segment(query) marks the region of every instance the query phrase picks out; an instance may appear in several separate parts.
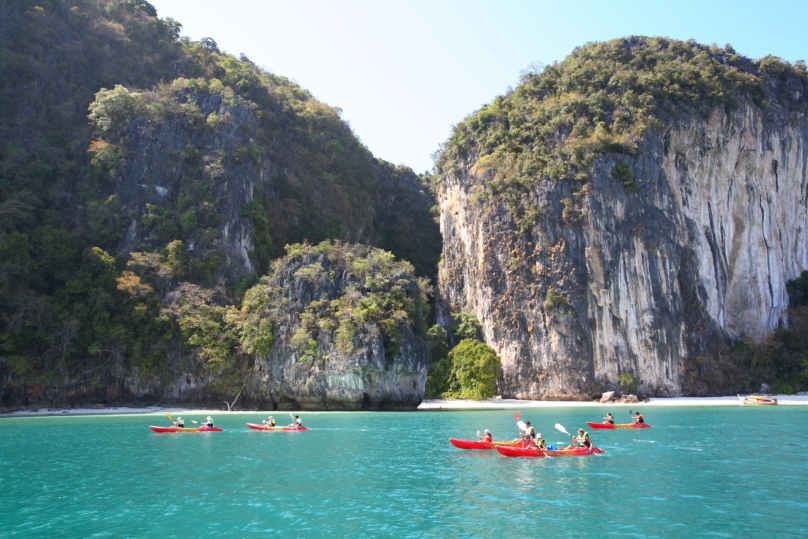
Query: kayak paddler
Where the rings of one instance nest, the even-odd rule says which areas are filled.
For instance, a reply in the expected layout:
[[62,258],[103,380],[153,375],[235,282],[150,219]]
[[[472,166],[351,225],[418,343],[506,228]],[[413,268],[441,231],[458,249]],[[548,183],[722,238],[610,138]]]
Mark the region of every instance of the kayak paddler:
[[606,424],[614,424],[614,419],[611,413],[607,413],[607,415],[604,419],[603,423]]
[[293,423],[288,426],[290,427],[298,427],[302,426],[302,423],[298,415],[294,415],[290,413],[290,415],[293,419]]
[[267,420],[262,421],[262,423],[263,423],[270,427],[275,427],[276,425],[274,418],[270,415]]
[[578,428],[578,436],[572,436],[573,443],[577,442],[579,447],[584,447],[588,449],[592,449],[593,445],[589,436],[587,432],[582,428]]
[[536,438],[528,445],[537,447],[540,449],[545,450],[546,448],[546,443],[544,439],[542,437],[541,433],[536,433]]
[[484,442],[491,443],[492,441],[492,436],[489,430],[485,428],[484,435],[485,436],[478,436],[479,440]]
[[644,423],[644,419],[640,412],[635,412],[636,415],[632,417],[632,419],[633,423],[638,424]]
[[524,441],[529,442],[535,439],[536,437],[535,429],[531,425],[530,420],[525,423],[525,428],[521,436]]
[[202,423],[202,426],[205,427],[213,427],[214,425],[211,417],[209,416],[207,416],[206,421]]
[[184,420],[180,417],[178,417],[176,421],[173,422],[175,427],[179,428],[183,428],[185,427]]

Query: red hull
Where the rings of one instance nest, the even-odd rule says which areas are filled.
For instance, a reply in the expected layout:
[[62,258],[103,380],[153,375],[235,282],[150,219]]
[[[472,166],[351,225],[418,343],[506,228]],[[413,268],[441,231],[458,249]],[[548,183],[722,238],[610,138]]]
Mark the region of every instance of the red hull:
[[247,423],[247,426],[251,429],[257,430],[276,431],[305,431],[310,429],[304,426],[298,426],[294,427],[288,426],[285,427],[281,426],[270,427],[265,424],[259,424]]
[[[495,449],[502,455],[510,457],[545,457],[545,452],[536,447],[521,447],[499,446]],[[549,451],[547,451],[548,455]]]
[[[547,450],[546,453],[549,456],[555,457],[570,456],[581,456],[592,455],[595,451],[589,449],[581,448],[577,448],[569,450],[568,449],[558,450]],[[602,452],[602,449],[597,451]]]
[[510,441],[501,441],[487,442],[471,440],[465,440],[450,438],[449,440],[452,445],[460,449],[475,450],[491,450],[501,446],[515,446],[520,445],[521,441],[514,442]]
[[168,427],[150,426],[150,429],[155,432],[162,433],[193,432],[220,432],[224,430],[217,427],[203,427],[183,428],[175,427],[177,426]]
[[643,423],[619,424],[609,424],[593,422],[587,422],[587,425],[592,428],[599,429],[606,429],[629,428],[650,428],[651,425]]

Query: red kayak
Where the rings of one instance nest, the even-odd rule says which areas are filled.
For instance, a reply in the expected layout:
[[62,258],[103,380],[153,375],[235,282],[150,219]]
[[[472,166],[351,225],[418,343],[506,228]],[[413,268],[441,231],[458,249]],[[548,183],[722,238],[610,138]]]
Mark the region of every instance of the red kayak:
[[521,440],[513,441],[495,441],[489,442],[470,440],[465,440],[450,438],[449,440],[452,445],[461,449],[482,450],[490,450],[500,446],[517,446],[521,444]]
[[591,455],[597,453],[604,453],[605,451],[599,448],[594,447],[590,449],[582,447],[575,448],[569,449],[546,450],[545,452],[547,456],[555,457],[570,456],[582,456]]
[[[523,447],[501,446],[497,446],[496,449],[502,455],[510,457],[544,457],[546,452],[536,447]],[[549,451],[547,451],[548,455]]]
[[599,429],[606,429],[629,428],[650,428],[651,425],[644,423],[618,424],[612,424],[592,422],[587,422],[587,425],[592,428]]
[[272,431],[306,431],[310,429],[304,426],[276,426],[272,427],[265,424],[259,424],[247,423],[247,425],[250,429]]
[[184,428],[173,426],[169,427],[151,426],[149,428],[155,432],[162,433],[191,432],[220,432],[224,430],[216,426],[210,427],[204,426],[200,427]]

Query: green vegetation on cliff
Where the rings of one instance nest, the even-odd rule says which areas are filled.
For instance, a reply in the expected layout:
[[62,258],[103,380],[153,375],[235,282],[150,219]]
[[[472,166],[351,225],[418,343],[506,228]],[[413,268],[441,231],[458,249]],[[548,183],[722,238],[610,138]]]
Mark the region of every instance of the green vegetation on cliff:
[[[732,111],[748,98],[759,106],[766,106],[766,85],[773,80],[779,81],[783,100],[791,106],[803,108],[804,104],[788,90],[788,80],[795,78],[808,82],[805,63],[790,64],[770,55],[756,62],[740,56],[728,45],[722,48],[663,38],[632,37],[584,45],[560,62],[525,74],[517,88],[480,109],[457,125],[440,152],[436,165],[438,179],[459,175],[465,170],[480,179],[475,195],[487,206],[503,203],[514,216],[520,229],[525,230],[534,225],[538,216],[536,204],[529,199],[529,192],[541,177],[576,182],[575,192],[589,179],[595,153],[634,154],[646,130],[660,127],[660,119],[675,117],[684,112],[708,114],[716,105]],[[631,178],[625,178],[625,171],[614,173],[630,193],[633,188]]]
[[268,355],[277,341],[275,333],[280,326],[294,334],[284,344],[297,352],[300,361],[328,361],[331,353],[350,357],[361,343],[358,333],[378,332],[384,344],[385,357],[392,360],[398,354],[400,343],[406,338],[405,331],[411,331],[419,338],[425,337],[429,310],[428,297],[432,289],[427,279],[415,276],[412,265],[405,261],[399,261],[389,252],[356,244],[333,243],[325,241],[317,245],[297,244],[286,246],[287,256],[273,262],[271,272],[247,292],[241,310],[231,309],[227,318],[240,332],[242,349],[247,352]]
[[[326,105],[284,77],[262,71],[245,56],[236,57],[219,50],[213,38],[195,42],[181,36],[179,22],[160,18],[146,0],[22,0],[4,4],[0,37],[0,295],[0,375],[11,374],[12,386],[77,384],[91,376],[98,387],[132,375],[168,380],[179,373],[214,374],[228,388],[238,387],[251,355],[269,344],[262,340],[243,346],[241,330],[226,318],[241,305],[243,293],[271,268],[286,244],[327,240],[362,241],[391,250],[398,258],[411,260],[419,274],[434,279],[440,248],[440,233],[429,212],[434,200],[423,177],[375,159],[341,118],[339,109]],[[235,219],[247,221],[251,234],[244,243],[254,274],[233,262],[223,231]],[[247,177],[262,180],[243,187],[246,195],[232,207],[222,194],[233,191],[234,183]],[[127,180],[138,189],[157,189],[158,198],[120,190]],[[133,170],[139,155],[155,156],[153,169]],[[0,397],[10,404],[21,397],[5,392]],[[164,137],[166,132],[181,136],[178,145]],[[339,332],[347,340],[347,321]]]

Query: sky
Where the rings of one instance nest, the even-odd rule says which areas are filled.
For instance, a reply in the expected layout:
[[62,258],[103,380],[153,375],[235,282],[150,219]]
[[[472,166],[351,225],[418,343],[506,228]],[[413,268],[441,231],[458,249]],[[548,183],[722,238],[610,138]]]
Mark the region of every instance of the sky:
[[432,169],[431,156],[448,137],[454,124],[518,83],[520,74],[531,65],[544,65],[563,60],[577,45],[631,35],[662,36],[685,40],[692,38],[702,43],[731,44],[738,53],[756,59],[771,53],[791,62],[807,58],[804,25],[808,17],[808,0],[728,1],[594,1],[370,0],[226,0],[150,0],[161,17],[171,17],[183,24],[182,34],[193,39],[212,37],[221,49],[237,56],[242,53],[264,69],[289,78],[311,92],[319,100],[343,110],[342,117],[375,156],[398,165],[403,164],[420,173]]

